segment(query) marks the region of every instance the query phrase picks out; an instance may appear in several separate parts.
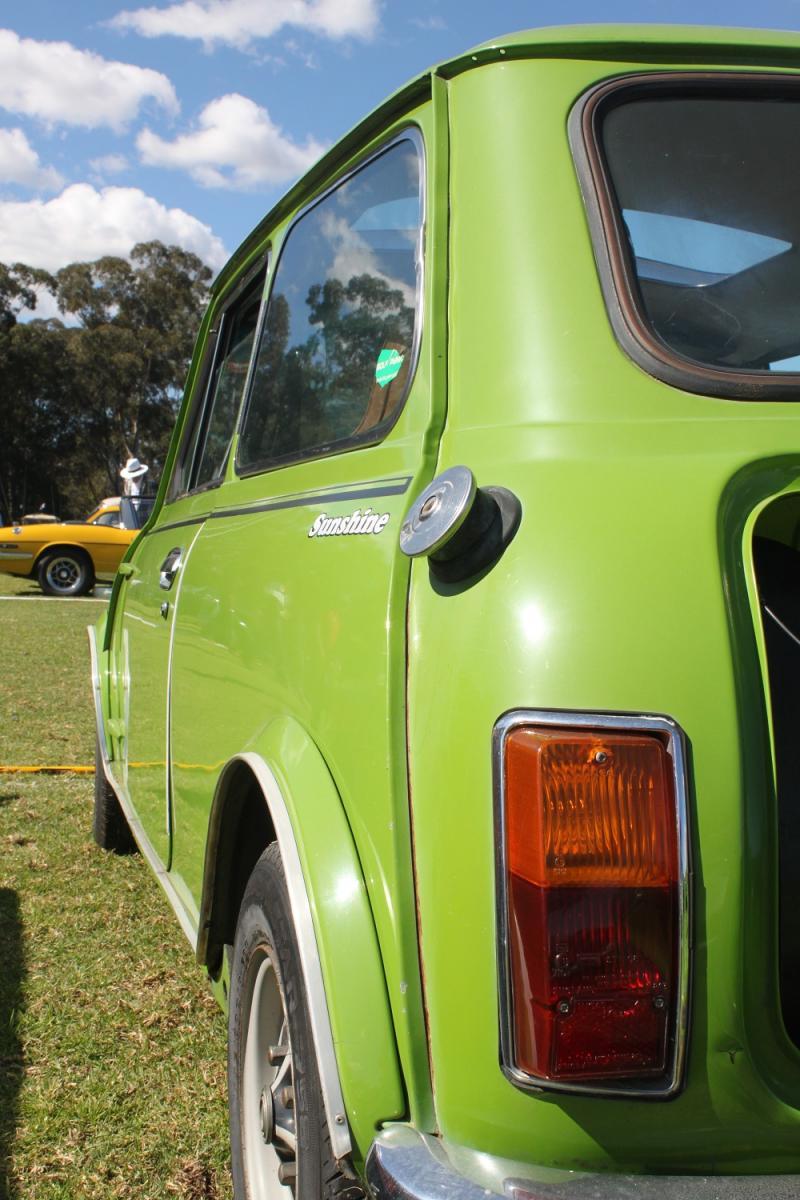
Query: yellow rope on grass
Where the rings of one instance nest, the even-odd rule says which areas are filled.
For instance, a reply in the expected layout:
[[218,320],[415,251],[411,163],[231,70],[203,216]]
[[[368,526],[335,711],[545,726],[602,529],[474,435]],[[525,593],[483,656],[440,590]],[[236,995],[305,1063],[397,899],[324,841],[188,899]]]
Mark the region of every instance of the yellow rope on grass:
[[94,774],[95,770],[94,766],[86,765],[0,765],[0,774],[31,773],[57,774],[62,773],[89,773]]

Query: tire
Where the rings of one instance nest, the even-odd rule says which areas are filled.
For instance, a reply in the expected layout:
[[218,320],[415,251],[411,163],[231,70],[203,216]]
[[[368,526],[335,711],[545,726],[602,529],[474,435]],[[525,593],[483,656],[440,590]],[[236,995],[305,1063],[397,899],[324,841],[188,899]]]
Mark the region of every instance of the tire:
[[42,591],[48,595],[62,597],[72,597],[85,595],[94,585],[95,579],[93,564],[89,556],[80,550],[70,548],[49,553],[42,558],[37,567],[37,578]]
[[240,911],[232,960],[229,1018],[228,1075],[234,1200],[353,1200],[366,1194],[355,1178],[342,1172],[332,1154],[283,867],[275,842],[261,856],[250,877]]
[[124,814],[117,798],[105,775],[98,743],[96,740],[95,760],[93,827],[93,837],[98,846],[105,850],[119,854],[130,854],[136,852],[137,848]]

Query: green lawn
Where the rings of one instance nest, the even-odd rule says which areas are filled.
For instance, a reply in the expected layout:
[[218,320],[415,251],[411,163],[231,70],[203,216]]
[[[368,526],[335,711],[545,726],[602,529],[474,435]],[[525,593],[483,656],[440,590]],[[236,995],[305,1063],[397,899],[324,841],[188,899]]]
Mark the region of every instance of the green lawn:
[[[140,856],[105,855],[91,840],[92,775],[1,774],[0,779],[0,1200],[76,1200],[106,1198],[208,1200],[229,1197],[225,1080],[225,1025],[166,900]],[[92,763],[94,739],[85,626],[102,612],[103,601],[47,600],[32,583],[0,577],[0,611],[0,765]]]

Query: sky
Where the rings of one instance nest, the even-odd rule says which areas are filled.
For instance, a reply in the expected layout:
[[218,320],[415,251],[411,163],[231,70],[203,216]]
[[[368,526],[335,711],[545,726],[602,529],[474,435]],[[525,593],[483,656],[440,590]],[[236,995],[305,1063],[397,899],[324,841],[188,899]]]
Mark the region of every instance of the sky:
[[504,33],[535,26],[605,21],[667,22],[800,29],[800,0],[763,0],[758,6],[739,0],[539,0],[193,0],[160,0],[144,5],[127,0],[0,0],[0,262],[22,262],[53,271],[71,261],[89,261],[105,254],[127,254],[135,242],[155,238],[191,249],[217,271],[258,220],[316,158],[388,94],[430,65]]

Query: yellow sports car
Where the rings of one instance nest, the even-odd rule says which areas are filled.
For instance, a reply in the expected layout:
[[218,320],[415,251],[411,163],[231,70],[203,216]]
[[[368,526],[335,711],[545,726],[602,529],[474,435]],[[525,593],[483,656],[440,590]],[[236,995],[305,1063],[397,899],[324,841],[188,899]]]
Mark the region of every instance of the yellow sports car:
[[21,524],[0,528],[0,570],[16,575],[36,578],[45,594],[63,597],[80,596],[89,591],[98,579],[113,578],[124,554],[148,516],[153,502],[141,498],[115,497],[103,501],[84,521]]

